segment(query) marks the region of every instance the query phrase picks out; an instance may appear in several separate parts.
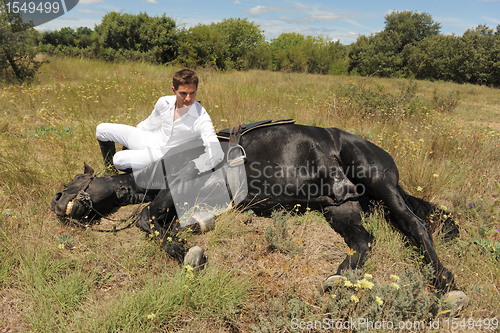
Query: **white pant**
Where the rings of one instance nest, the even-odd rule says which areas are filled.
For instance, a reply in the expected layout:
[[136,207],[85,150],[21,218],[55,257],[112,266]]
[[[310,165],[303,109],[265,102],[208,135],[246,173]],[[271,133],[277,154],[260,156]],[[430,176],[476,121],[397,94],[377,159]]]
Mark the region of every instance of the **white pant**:
[[124,146],[130,149],[128,150],[120,151],[115,154],[113,160],[114,165],[120,170],[131,168],[138,170],[161,158],[165,154],[157,144],[157,140],[153,132],[142,130],[132,126],[120,124],[106,123],[100,123],[96,129],[96,136],[99,141],[111,141],[119,143]]

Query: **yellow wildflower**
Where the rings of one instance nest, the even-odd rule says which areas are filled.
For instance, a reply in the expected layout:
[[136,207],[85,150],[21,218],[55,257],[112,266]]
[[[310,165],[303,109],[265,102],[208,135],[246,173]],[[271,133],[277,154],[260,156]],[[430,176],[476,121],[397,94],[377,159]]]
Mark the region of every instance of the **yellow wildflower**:
[[378,295],[375,300],[375,301],[378,305],[382,305],[383,303],[383,301]]
[[356,303],[360,302],[359,301],[359,299],[356,295],[352,295],[350,298],[350,300]]
[[400,287],[397,283],[393,282],[390,284],[391,287],[395,289],[399,289]]
[[359,281],[358,280],[357,285],[362,289],[372,289],[372,288],[374,285],[375,284],[371,282],[366,279],[363,279]]
[[394,275],[390,275],[390,279],[395,282],[398,282],[400,279],[398,276]]

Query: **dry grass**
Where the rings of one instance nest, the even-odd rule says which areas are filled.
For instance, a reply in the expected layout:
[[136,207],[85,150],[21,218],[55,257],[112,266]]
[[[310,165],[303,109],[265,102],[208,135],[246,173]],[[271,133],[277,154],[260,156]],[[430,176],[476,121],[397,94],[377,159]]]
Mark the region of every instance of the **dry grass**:
[[[337,310],[335,300],[320,297],[315,293],[321,281],[334,272],[348,251],[341,238],[315,213],[289,217],[288,240],[299,247],[298,252],[272,251],[266,246],[266,228],[273,228],[271,220],[232,210],[217,218],[217,229],[206,234],[189,236],[189,244],[203,246],[210,260],[205,274],[193,279],[134,227],[117,234],[96,233],[60,224],[49,209],[50,197],[82,170],[84,161],[99,169],[102,163],[94,136],[95,126],[104,121],[136,124],[148,115],[158,97],[169,93],[171,84],[165,80],[173,74],[175,68],[133,63],[112,63],[56,58],[42,68],[42,74],[34,84],[22,87],[2,86],[0,92],[0,130],[0,327],[3,331],[148,332],[204,331],[209,332],[292,332],[291,319],[295,316],[312,320],[329,316],[363,315],[362,302],[385,291],[392,274],[408,277],[426,285],[427,280],[421,272],[420,258],[378,213],[366,217],[366,225],[378,238],[362,272],[373,275],[379,288],[361,298],[360,304]],[[500,269],[492,245],[500,241],[496,180],[500,180],[500,137],[497,131],[499,90],[484,87],[436,82],[410,82],[406,80],[276,73],[259,71],[222,73],[200,70],[201,82],[198,97],[209,112],[217,129],[256,120],[295,118],[298,123],[344,129],[366,138],[387,150],[399,166],[402,186],[410,193],[447,207],[454,215],[462,229],[460,240],[445,244],[436,236],[436,248],[445,265],[455,273],[458,284],[474,301],[458,318],[492,318],[500,313]],[[378,313],[379,319],[399,318],[390,312],[402,299]],[[432,297],[434,290],[426,286],[415,297]],[[126,217],[135,207],[126,207],[115,213],[115,217]],[[212,282],[217,281],[220,292],[214,295]],[[102,228],[111,227],[112,223],[103,221]]]

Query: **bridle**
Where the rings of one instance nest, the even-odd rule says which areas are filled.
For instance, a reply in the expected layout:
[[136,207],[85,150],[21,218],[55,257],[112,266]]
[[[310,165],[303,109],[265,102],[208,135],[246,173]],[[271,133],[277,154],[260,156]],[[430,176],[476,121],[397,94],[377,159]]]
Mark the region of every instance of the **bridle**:
[[111,232],[115,233],[126,229],[130,227],[134,224],[136,215],[139,210],[144,202],[147,193],[145,193],[142,200],[137,207],[127,218],[123,219],[112,219],[105,216],[93,207],[93,203],[88,192],[86,192],[91,182],[97,177],[93,174],[87,179],[82,188],[77,194],[73,201],[77,201],[81,205],[87,208],[86,212],[82,215],[85,220],[92,213],[99,217],[99,219],[103,219],[114,222],[118,222],[122,223],[128,221],[128,224],[118,229],[115,225],[112,229],[97,229],[92,227],[88,224],[85,224],[75,219],[71,218],[65,218],[77,226],[99,232]]
[[82,187],[82,188],[77,194],[74,200],[75,200],[82,205],[87,207],[87,211],[83,214],[84,218],[87,218],[88,216],[92,211],[97,212],[93,207],[93,204],[89,194],[86,192],[91,182],[95,179],[95,175],[92,174],[86,181]]

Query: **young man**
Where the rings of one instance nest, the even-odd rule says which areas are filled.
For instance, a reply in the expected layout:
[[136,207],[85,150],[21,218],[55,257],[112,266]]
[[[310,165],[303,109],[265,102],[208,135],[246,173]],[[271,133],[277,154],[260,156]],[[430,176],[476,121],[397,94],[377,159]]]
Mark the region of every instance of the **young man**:
[[[205,149],[203,154],[189,163],[179,174],[179,180],[191,180],[198,174],[212,169],[223,159],[224,155],[215,133],[211,119],[206,111],[195,99],[198,86],[198,78],[194,71],[183,69],[174,73],[172,90],[174,95],[159,98],[150,116],[135,127],[121,124],[101,123],[96,127],[96,136],[99,143],[106,167],[113,168],[113,163],[119,171],[129,169],[138,170],[161,158],[169,150],[181,144],[201,137]],[[129,149],[115,152],[115,141]]]

